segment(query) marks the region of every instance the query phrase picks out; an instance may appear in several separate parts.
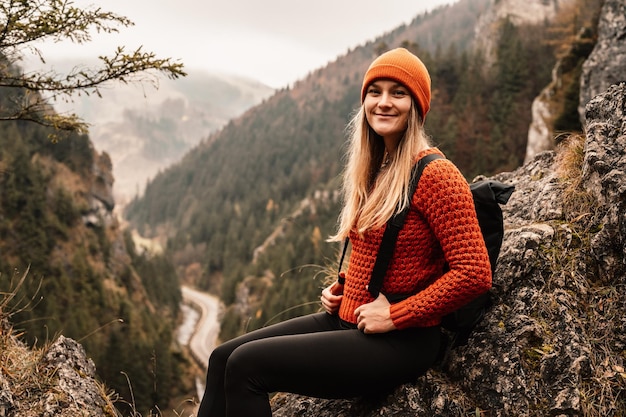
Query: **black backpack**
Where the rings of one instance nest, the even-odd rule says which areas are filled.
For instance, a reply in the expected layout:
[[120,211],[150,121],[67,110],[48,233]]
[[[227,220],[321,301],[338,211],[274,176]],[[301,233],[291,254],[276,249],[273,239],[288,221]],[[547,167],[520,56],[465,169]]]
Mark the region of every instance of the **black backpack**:
[[[496,264],[504,235],[503,216],[499,204],[506,204],[514,190],[514,185],[507,185],[497,181],[485,180],[470,184],[479,224],[490,258],[491,270],[495,272]],[[450,348],[466,344],[472,330],[482,319],[486,311],[492,304],[490,292],[486,292],[466,304],[455,311],[443,317],[441,326],[451,335],[447,342]],[[403,226],[409,207],[396,214],[388,221],[373,270],[368,289],[374,298],[378,297],[388,265],[392,257],[399,232]],[[443,158],[440,154],[429,154],[418,161],[412,172],[410,183],[410,195],[414,195],[423,170],[427,164],[436,159]],[[386,297],[393,303],[408,297],[410,295],[390,295]],[[340,270],[348,245],[348,240],[346,239],[340,263]],[[339,281],[344,281],[342,276]]]

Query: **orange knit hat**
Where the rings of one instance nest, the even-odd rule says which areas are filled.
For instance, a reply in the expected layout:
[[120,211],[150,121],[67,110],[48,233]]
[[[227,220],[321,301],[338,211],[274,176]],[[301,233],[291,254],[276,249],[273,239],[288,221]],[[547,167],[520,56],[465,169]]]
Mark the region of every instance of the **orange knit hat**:
[[424,121],[430,107],[431,93],[431,80],[427,69],[421,60],[416,56],[404,48],[396,48],[381,55],[372,62],[364,77],[361,93],[361,103],[365,98],[368,86],[377,79],[390,79],[399,82],[409,89],[420,108],[420,113]]

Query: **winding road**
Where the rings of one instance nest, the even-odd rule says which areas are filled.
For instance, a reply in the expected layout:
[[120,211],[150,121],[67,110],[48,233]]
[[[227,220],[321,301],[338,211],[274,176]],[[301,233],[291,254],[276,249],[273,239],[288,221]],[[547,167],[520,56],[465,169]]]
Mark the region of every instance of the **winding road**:
[[193,305],[199,310],[200,315],[194,331],[189,341],[189,348],[194,358],[199,364],[203,365],[205,370],[207,369],[209,356],[216,345],[220,327],[218,318],[220,305],[218,298],[209,294],[195,290],[189,287],[184,286],[181,288],[184,301]]

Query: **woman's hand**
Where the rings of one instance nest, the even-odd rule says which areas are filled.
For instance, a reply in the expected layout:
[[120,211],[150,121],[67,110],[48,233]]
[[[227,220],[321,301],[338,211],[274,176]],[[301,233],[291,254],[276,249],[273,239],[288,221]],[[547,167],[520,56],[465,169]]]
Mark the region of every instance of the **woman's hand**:
[[390,304],[386,297],[381,292],[375,301],[370,303],[361,305],[355,310],[355,314],[357,321],[357,328],[365,333],[385,333],[396,329],[396,328],[390,316]]
[[327,313],[332,315],[337,313],[339,309],[343,296],[343,285],[338,283],[337,281],[323,290],[321,297],[322,306]]

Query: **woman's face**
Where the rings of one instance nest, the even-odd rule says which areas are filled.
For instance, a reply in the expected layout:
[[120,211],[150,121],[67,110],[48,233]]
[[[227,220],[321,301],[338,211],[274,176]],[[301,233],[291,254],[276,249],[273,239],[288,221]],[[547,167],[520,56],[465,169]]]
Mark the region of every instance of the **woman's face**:
[[395,147],[403,136],[408,124],[408,119],[412,103],[412,99],[409,90],[401,84],[395,81],[383,79],[384,80],[377,80],[368,86],[363,104],[366,118],[370,126],[378,135],[382,136],[385,141],[386,146],[392,145]]

